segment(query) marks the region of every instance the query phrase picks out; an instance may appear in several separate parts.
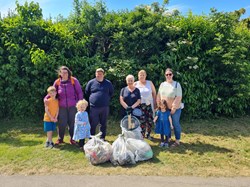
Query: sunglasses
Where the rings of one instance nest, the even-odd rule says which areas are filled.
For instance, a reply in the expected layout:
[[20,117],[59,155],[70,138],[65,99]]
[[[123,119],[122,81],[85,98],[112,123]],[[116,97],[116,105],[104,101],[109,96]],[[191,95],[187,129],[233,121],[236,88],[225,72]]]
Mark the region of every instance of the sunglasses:
[[172,76],[174,74],[171,73],[169,74],[165,74],[165,76]]

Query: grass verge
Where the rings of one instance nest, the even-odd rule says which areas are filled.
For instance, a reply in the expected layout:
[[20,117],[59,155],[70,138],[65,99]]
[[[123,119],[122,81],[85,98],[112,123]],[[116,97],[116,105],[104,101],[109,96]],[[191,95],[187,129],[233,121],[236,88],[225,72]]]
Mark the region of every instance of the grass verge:
[[[176,148],[163,149],[159,147],[159,135],[153,134],[155,140],[151,141],[146,140],[152,147],[154,154],[153,159],[144,162],[140,162],[135,165],[119,166],[113,166],[110,162],[95,166],[91,165],[77,147],[69,144],[69,137],[67,133],[65,139],[66,143],[56,148],[50,149],[44,148],[45,138],[45,134],[43,131],[43,122],[28,120],[0,120],[0,175],[11,175],[15,174],[26,175],[74,174],[85,175],[140,175],[147,176],[151,175],[158,176],[181,176],[185,175],[194,176],[222,176],[226,177],[239,176],[250,176],[250,116],[234,119],[221,118],[214,120],[199,120],[191,122],[182,121],[182,145]],[[108,130],[107,141],[111,143],[115,140],[120,132],[119,120],[110,119],[108,123]],[[53,139],[56,140],[56,132]]]

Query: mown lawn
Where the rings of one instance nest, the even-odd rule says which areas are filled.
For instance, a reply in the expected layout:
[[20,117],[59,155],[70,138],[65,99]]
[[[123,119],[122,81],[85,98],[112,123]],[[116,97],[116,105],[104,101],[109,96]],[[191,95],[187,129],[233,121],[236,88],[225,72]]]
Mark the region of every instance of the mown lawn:
[[[154,154],[153,159],[144,162],[140,162],[135,165],[123,166],[114,166],[110,163],[95,166],[91,165],[77,147],[69,144],[69,136],[66,135],[65,144],[53,149],[48,149],[44,148],[45,138],[45,134],[43,131],[43,122],[32,120],[0,120],[0,175],[11,175],[15,174],[26,175],[74,174],[89,175],[148,175],[165,176],[169,175],[178,176],[186,175],[193,176],[250,176],[250,116],[240,118],[232,119],[221,118],[214,120],[210,120],[182,121],[182,142],[181,147],[165,149],[159,148],[159,136],[153,135],[155,139],[152,141],[147,141],[152,147]],[[107,140],[111,143],[115,140],[120,132],[119,124],[119,120],[110,119],[108,125],[108,133]],[[56,140],[56,133],[53,138]]]

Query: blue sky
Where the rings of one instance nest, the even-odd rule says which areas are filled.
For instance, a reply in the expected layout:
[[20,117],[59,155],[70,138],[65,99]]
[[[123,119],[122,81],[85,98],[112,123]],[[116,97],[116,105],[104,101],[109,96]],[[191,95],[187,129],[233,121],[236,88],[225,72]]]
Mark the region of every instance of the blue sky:
[[[186,15],[190,9],[194,14],[198,15],[203,14],[209,14],[211,8],[215,8],[219,11],[228,12],[240,9],[241,8],[246,8],[246,13],[242,18],[250,17],[250,0],[171,0],[167,7],[170,10],[177,9],[183,14],[181,15]],[[53,18],[60,14],[67,17],[73,9],[73,0],[33,0],[34,2],[38,2],[43,11],[44,18],[52,17]],[[121,0],[103,0],[107,6],[109,11],[114,10],[119,10],[126,9],[130,10],[141,4],[146,4],[150,5],[152,3],[157,1],[161,4],[163,0]],[[0,0],[0,12],[2,16],[7,15],[9,9],[15,10],[15,0]],[[18,0],[19,4],[23,5],[26,0]],[[96,2],[93,0],[88,0],[89,3]],[[31,0],[26,1],[31,2]]]

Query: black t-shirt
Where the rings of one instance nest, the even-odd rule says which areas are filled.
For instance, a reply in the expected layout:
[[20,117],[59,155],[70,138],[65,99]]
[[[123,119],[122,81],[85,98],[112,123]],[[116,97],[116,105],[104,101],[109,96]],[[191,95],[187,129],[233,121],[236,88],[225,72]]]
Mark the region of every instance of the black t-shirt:
[[[122,96],[125,103],[129,106],[131,106],[139,100],[137,99],[141,99],[140,90],[137,88],[135,88],[131,93],[128,88],[129,87],[125,87],[121,89],[120,96]],[[125,116],[126,115],[126,111],[122,106],[122,116]]]

